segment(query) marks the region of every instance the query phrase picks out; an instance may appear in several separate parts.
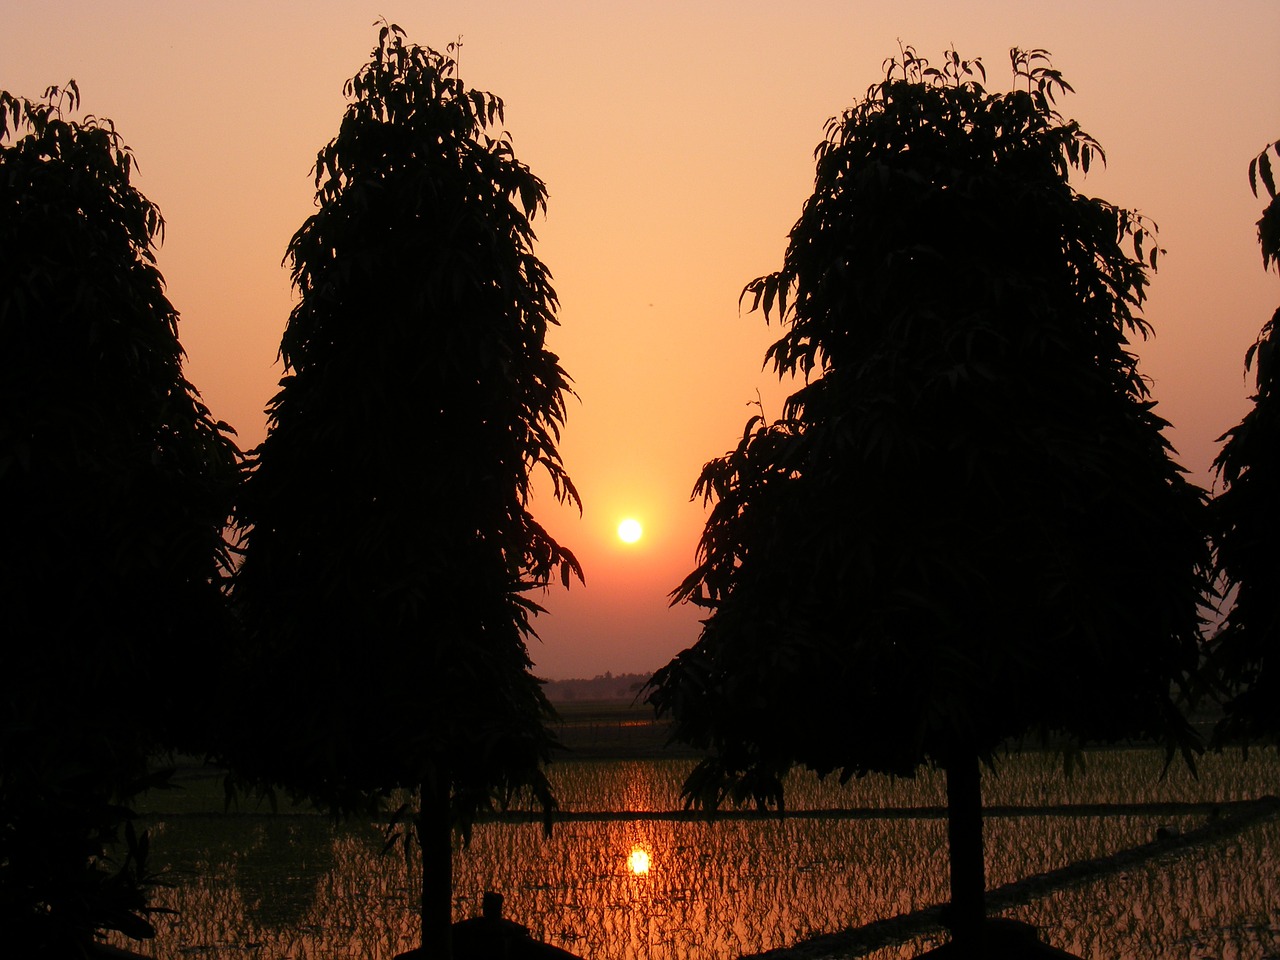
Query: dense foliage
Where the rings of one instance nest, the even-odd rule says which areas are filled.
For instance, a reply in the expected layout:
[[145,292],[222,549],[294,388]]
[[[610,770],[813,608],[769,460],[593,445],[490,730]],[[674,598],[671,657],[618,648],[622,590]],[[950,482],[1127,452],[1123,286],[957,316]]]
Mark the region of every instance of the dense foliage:
[[504,116],[500,98],[464,87],[451,57],[406,42],[398,26],[384,25],[370,62],[345,87],[350,100],[337,136],[319,152],[315,168],[318,209],[293,236],[287,252],[299,297],[279,349],[287,373],[269,407],[269,434],[256,452],[239,511],[245,550],[233,593],[253,639],[250,669],[266,683],[236,762],[242,772],[347,810],[371,794],[421,786],[428,819],[445,815],[465,831],[477,811],[527,788],[549,809],[553,802],[540,768],[554,741],[542,722],[552,714],[525,648],[536,606],[527,591],[580,573],[576,560],[538,525],[527,508],[533,471],[545,469],[559,498],[578,501],[556,448],[570,390],[567,377],[544,340],[558,302],[547,270],[534,254],[531,217],[545,206],[545,185],[515,158],[508,135],[494,131]]
[[[1213,502],[1215,563],[1230,602],[1225,620],[1214,641],[1210,664],[1213,675],[1229,692],[1225,718],[1217,732],[1219,740],[1277,740],[1280,736],[1280,603],[1277,587],[1280,582],[1280,421],[1280,384],[1276,370],[1280,315],[1278,308],[1245,355],[1245,369],[1254,368],[1256,389],[1248,415],[1220,439],[1226,441],[1213,466],[1225,489]],[[1257,224],[1264,269],[1280,265],[1280,201],[1276,189],[1270,154],[1280,155],[1280,142],[1270,144],[1249,166],[1250,184],[1256,197],[1260,180],[1270,200]]]
[[[904,775],[929,762],[963,775],[962,795],[977,798],[976,763],[1008,739],[1038,732],[1091,741],[1150,736],[1191,754],[1197,742],[1172,696],[1196,668],[1206,563],[1202,496],[1175,463],[1127,338],[1149,332],[1139,312],[1156,255],[1148,224],[1133,213],[1076,192],[1068,175],[1101,157],[1099,144],[1059,113],[1054,100],[1070,88],[1041,51],[1012,51],[1015,90],[989,93],[981,65],[950,52],[938,70],[907,48],[859,103],[831,122],[816,155],[815,187],[791,233],[782,269],[749,283],[743,295],[786,329],[766,355],[777,373],[805,378],[776,421],[752,417],[737,448],[705,465],[694,492],[713,504],[693,571],[674,593],[709,608],[700,639],[655,676],[650,701],[675,719],[675,736],[711,750],[685,786],[691,800],[713,804],[727,797],[782,804],[781,777],[794,763],[847,778],[873,770]],[[982,884],[979,838],[974,883]]]
[[[0,553],[0,606],[4,619],[4,667],[0,676],[0,920],[6,942],[69,955],[105,929],[145,937],[145,838],[134,837],[123,801],[147,784],[147,756],[158,747],[200,747],[207,732],[199,728],[203,665],[220,654],[227,621],[220,585],[229,566],[224,534],[240,460],[226,424],[214,421],[183,374],[176,311],[166,298],[153,251],[164,230],[160,211],[130,183],[134,157],[108,119],[75,119],[79,94],[74,82],[35,103],[0,91],[0,501],[6,506],[5,547]],[[124,859],[114,865],[103,856],[114,841],[128,839]]]

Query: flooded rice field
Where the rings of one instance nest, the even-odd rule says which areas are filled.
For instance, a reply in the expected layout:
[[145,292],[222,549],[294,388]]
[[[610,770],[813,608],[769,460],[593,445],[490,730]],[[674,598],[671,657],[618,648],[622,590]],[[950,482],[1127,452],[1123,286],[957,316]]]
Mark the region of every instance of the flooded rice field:
[[[532,934],[591,960],[713,960],[790,947],[805,956],[911,957],[941,939],[934,908],[948,896],[943,778],[928,771],[913,779],[868,778],[845,785],[798,775],[788,784],[785,818],[727,814],[712,820],[680,816],[679,786],[692,760],[557,762],[550,770],[566,818],[547,839],[536,822],[479,823],[468,848],[455,851],[455,917],[475,915],[485,889],[504,893],[507,916],[528,926]],[[1272,810],[1239,830],[1232,826],[1237,803],[1280,792],[1280,764],[1274,752],[1205,757],[1197,779],[1176,763],[1162,778],[1163,755],[1147,749],[1089,753],[1084,769],[1064,778],[1059,760],[1039,752],[1009,756],[985,779],[987,868],[993,911],[1037,924],[1052,943],[1085,957],[1262,958],[1280,955],[1280,821]],[[158,939],[141,950],[159,957],[385,960],[416,945],[417,864],[397,851],[383,855],[383,828],[375,824],[332,825],[325,817],[303,812],[219,811],[215,776],[190,770],[188,790],[149,797],[154,865],[166,867],[168,884],[155,899],[176,913],[157,917]],[[1196,844],[1188,842],[1217,825],[1223,830]]]

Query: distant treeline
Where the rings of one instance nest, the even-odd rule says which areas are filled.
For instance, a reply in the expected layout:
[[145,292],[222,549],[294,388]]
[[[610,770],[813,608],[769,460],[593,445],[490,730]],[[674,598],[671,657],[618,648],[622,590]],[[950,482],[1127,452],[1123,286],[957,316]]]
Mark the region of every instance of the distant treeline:
[[636,674],[626,673],[617,675],[607,672],[589,679],[582,678],[545,681],[544,690],[549,700],[556,702],[581,701],[630,701],[635,699],[639,692],[650,679],[651,674]]

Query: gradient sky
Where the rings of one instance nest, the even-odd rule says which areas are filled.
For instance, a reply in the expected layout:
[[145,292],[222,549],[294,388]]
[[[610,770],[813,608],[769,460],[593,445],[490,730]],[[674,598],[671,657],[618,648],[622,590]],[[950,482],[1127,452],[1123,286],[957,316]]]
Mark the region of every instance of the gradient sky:
[[[288,239],[314,207],[310,165],[341,119],[343,83],[367,61],[380,15],[405,27],[410,41],[440,49],[462,36],[461,71],[467,84],[503,96],[516,152],[548,185],[550,197],[537,251],[556,277],[562,326],[550,339],[579,392],[561,449],[586,504],[582,517],[539,499],[533,511],[585,564],[588,587],[547,593],[532,652],[538,674],[554,678],[654,669],[697,638],[697,609],[667,607],[667,594],[691,568],[705,513],[688,495],[702,463],[734,446],[759,391],[766,414],[776,416],[788,389],[760,364],[778,330],[737,309],[743,284],[780,266],[788,233],[813,185],[812,153],[827,120],[863,94],[902,40],[936,61],[952,43],[963,57],[983,57],[991,90],[1009,88],[1008,48],[1046,48],[1077,92],[1060,106],[1103,144],[1109,164],[1076,184],[1081,191],[1139,210],[1159,223],[1163,255],[1146,308],[1157,338],[1136,346],[1182,463],[1207,487],[1216,438],[1247,410],[1242,355],[1280,300],[1278,277],[1263,273],[1254,225],[1264,205],[1248,191],[1247,163],[1280,133],[1280,3],[1222,2],[939,3],[795,2],[397,2],[51,2],[7,5],[0,34],[0,88],[30,97],[74,77],[87,112],[113,118],[140,162],[138,184],[167,217],[167,235],[158,260],[181,320],[188,374],[216,416],[235,425],[246,450],[264,436],[266,406],[281,373],[274,356],[294,297],[281,261]],[[644,523],[645,537],[627,546],[613,532],[627,514]]]

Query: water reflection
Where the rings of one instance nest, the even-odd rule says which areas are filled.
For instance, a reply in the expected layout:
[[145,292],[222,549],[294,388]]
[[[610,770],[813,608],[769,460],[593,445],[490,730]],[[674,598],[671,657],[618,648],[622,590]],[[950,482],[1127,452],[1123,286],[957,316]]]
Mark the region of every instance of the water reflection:
[[[593,822],[564,824],[547,843],[537,825],[480,825],[469,850],[458,852],[456,917],[475,915],[484,889],[503,891],[509,917],[529,926],[533,935],[595,960],[695,960],[759,952],[827,931],[917,910],[945,898],[945,828],[941,821],[823,821],[792,819],[780,822]],[[253,866],[260,852],[196,864],[198,874],[166,892],[165,903],[181,911],[172,921],[161,917],[156,956],[388,959],[416,944],[415,875],[401,856],[382,856],[378,829],[335,833],[326,826],[326,842],[304,851],[293,841],[290,853],[319,858],[323,872],[271,879]],[[1161,955],[1148,947],[1134,951],[1132,937],[1152,936],[1170,944],[1205,935],[1189,926],[1188,911],[1224,910],[1213,903],[1234,898],[1260,917],[1265,911],[1258,876],[1275,876],[1277,838],[1270,835],[1240,862],[1257,894],[1244,890],[1230,856],[1205,882],[1192,861],[1175,870],[1153,869],[1146,881],[1129,877],[1102,882],[1100,896],[1082,890],[1056,896],[1017,915],[1063,933],[1056,942],[1084,956],[1128,942],[1125,954]],[[1018,819],[1000,821],[990,837],[992,884],[1147,840],[1156,823],[1138,818]],[[250,830],[252,849],[278,840],[271,825]],[[628,850],[650,853],[650,871],[635,873]],[[1081,930],[1107,929],[1106,939],[1082,939]]]
[[[484,889],[506,895],[506,914],[537,937],[594,960],[708,960],[782,947],[809,936],[915,911],[946,897],[945,823],[941,820],[833,820],[790,818],[780,821],[585,821],[559,824],[549,842],[536,824],[480,824],[469,849],[455,854],[455,918],[478,914]],[[189,817],[157,821],[154,857],[169,857],[175,883],[159,900],[181,911],[177,918],[159,918],[160,940],[144,950],[156,956],[388,960],[417,942],[417,865],[381,852],[381,830],[375,826],[336,830],[322,817]],[[1065,892],[1017,911],[1019,917],[1041,925],[1054,943],[1085,956],[1230,955],[1259,957],[1280,952],[1274,905],[1280,898],[1274,878],[1280,875],[1280,824],[1242,834],[1211,857],[1193,856]],[[993,818],[987,824],[988,869],[991,886],[1149,841],[1168,816],[1033,816]],[[614,764],[591,771],[610,808],[642,811],[674,808],[668,787],[649,764]],[[877,958],[915,955],[926,940],[878,953]],[[647,856],[647,871],[636,869],[639,852]],[[1184,832],[1196,823],[1171,821]]]
[[627,858],[628,867],[633,875],[639,876],[648,874],[650,869],[650,855],[646,850],[640,847],[633,847]]

